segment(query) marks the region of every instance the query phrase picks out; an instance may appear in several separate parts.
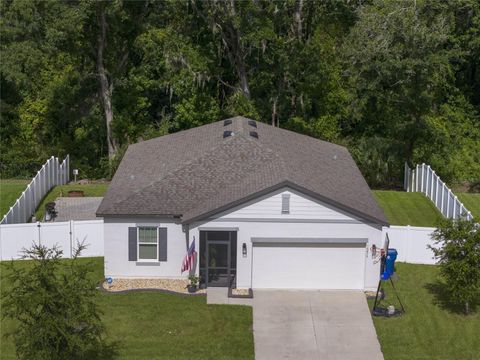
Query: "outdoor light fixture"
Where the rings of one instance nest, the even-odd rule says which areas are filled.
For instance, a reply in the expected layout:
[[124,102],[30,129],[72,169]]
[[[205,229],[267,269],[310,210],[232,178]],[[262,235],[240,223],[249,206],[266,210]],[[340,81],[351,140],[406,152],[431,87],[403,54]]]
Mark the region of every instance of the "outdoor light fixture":
[[247,257],[247,248],[246,243],[243,243],[242,246],[242,251],[243,257]]
[[73,169],[74,180],[75,184],[77,180],[77,175],[79,174],[79,170],[77,169]]

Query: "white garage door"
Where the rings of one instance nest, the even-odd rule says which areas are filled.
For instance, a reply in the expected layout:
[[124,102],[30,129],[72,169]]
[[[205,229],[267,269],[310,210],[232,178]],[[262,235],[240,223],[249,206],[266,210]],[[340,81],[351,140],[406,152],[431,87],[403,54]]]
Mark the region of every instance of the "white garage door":
[[269,243],[254,243],[253,249],[252,282],[252,287],[259,289],[265,288],[280,289],[364,289],[365,243],[351,244],[315,244],[277,243],[271,242]]

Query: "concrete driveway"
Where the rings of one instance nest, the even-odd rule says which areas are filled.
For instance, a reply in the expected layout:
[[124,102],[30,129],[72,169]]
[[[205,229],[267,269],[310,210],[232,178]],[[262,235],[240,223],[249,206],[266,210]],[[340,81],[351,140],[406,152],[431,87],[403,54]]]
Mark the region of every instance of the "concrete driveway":
[[383,357],[365,297],[362,292],[338,291],[291,291],[255,290],[253,302],[253,322],[255,350],[255,356],[256,360],[277,359],[292,359],[379,360]]

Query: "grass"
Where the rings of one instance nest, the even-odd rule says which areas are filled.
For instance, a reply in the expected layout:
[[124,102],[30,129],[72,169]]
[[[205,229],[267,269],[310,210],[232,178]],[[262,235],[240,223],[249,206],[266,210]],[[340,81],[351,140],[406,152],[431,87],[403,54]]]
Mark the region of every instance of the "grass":
[[45,210],[45,205],[49,202],[54,201],[58,197],[64,196],[68,196],[68,191],[75,190],[83,190],[86,197],[103,197],[107,190],[109,185],[108,183],[92,183],[90,184],[72,184],[57,186],[51,189],[44,198],[37,208],[35,215],[37,219],[43,219]]
[[5,179],[0,179],[0,218],[2,218],[14,204],[17,199],[22,193],[25,189],[29,182],[29,180]]
[[475,219],[480,219],[480,193],[457,193],[457,195],[460,200],[465,206],[471,212]]
[[388,220],[391,225],[407,225],[416,226],[435,227],[443,218],[441,214],[430,200],[424,195],[420,193],[411,192],[391,191],[375,190],[377,191],[373,191],[374,196],[383,210]]
[[[396,268],[400,279],[395,284],[406,309],[406,314],[398,318],[374,318],[374,322],[385,360],[414,360],[418,359],[447,360],[453,359],[478,360],[480,352],[480,308],[477,312],[467,316],[460,313],[456,308],[449,305],[447,292],[444,285],[439,279],[439,270],[437,266],[407,264],[399,263]],[[394,297],[390,284],[386,283],[385,288],[387,299]]]
[[[118,343],[118,359],[254,359],[252,323],[252,308],[245,306],[219,305],[206,305],[206,297],[185,297],[155,293],[104,294],[99,292],[98,303],[103,312],[102,318],[107,329],[108,340]],[[15,359],[15,349],[11,340],[2,338],[0,344],[1,359]],[[91,258],[80,261],[92,261],[96,279],[103,279],[103,258]],[[11,321],[1,320],[1,334],[12,329],[15,324]],[[29,262],[16,261],[14,266],[29,266]],[[1,281],[2,293],[6,288],[6,281]],[[3,277],[6,273],[4,264],[0,264]]]

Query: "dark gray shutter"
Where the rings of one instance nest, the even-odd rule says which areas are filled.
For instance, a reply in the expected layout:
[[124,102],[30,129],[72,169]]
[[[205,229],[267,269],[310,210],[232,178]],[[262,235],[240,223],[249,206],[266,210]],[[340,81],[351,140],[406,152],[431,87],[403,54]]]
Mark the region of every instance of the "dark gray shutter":
[[290,194],[282,194],[282,214],[289,214],[290,210]]
[[128,260],[131,261],[137,261],[137,227],[129,227],[128,230]]
[[167,261],[167,250],[168,246],[167,235],[167,228],[158,227],[159,235],[159,261]]

